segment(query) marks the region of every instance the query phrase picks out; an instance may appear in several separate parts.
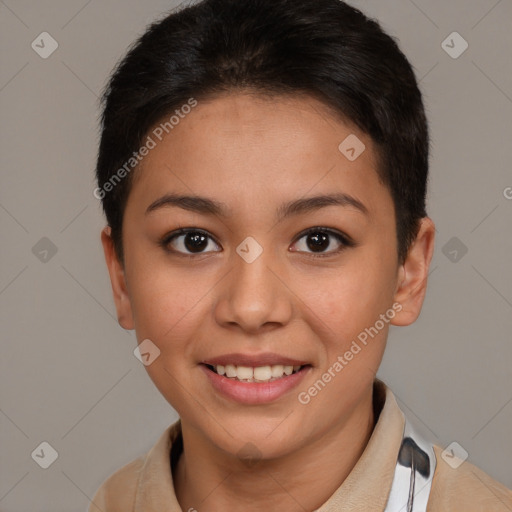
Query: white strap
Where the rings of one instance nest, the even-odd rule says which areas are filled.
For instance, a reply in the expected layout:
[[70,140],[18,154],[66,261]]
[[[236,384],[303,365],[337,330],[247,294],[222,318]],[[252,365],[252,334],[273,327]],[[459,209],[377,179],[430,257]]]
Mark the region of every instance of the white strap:
[[405,418],[403,438],[395,469],[395,473],[388,501],[384,512],[425,512],[430,493],[432,481],[437,462],[432,443],[423,438],[414,428],[410,422]]

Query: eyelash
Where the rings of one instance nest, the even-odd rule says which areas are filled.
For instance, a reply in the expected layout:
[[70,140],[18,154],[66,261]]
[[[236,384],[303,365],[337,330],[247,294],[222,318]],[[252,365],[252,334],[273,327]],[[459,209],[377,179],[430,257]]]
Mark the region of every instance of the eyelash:
[[[347,248],[354,247],[357,245],[350,237],[337,231],[327,228],[318,226],[310,228],[298,234],[294,244],[307,235],[319,233],[326,234],[334,237],[337,241],[341,243],[341,247],[337,250],[321,253],[305,253],[314,258],[322,258],[331,256],[340,253]],[[219,245],[211,235],[201,229],[195,228],[181,228],[179,229],[167,234],[160,240],[159,244],[165,251],[185,258],[192,259],[207,253],[203,253],[189,254],[174,250],[169,248],[169,245],[174,239],[189,233],[201,234],[209,238]]]

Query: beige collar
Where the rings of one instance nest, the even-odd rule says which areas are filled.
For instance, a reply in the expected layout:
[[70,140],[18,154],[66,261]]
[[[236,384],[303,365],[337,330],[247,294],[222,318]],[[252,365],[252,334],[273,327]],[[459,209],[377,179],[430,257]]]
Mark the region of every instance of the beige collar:
[[[399,408],[391,391],[382,381],[376,380],[374,386],[375,399],[384,401],[376,426],[362,455],[349,475],[334,493],[316,512],[341,512],[356,510],[363,510],[367,512],[384,510],[392,484],[398,454],[402,439],[405,421],[404,416]],[[181,432],[181,423],[179,419],[167,428],[156,443],[148,453],[140,472],[135,502],[134,512],[182,512],[174,491],[169,454],[173,443]]]

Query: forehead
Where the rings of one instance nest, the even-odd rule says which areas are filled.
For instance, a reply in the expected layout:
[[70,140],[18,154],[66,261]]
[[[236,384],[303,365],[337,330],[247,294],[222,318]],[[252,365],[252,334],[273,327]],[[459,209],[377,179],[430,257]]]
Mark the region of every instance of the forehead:
[[[380,183],[376,170],[377,161],[372,140],[353,125],[336,116],[321,102],[308,96],[265,96],[247,93],[233,93],[201,101],[187,114],[182,114],[177,123],[162,130],[162,124],[156,125],[149,133],[155,144],[136,171],[136,178],[130,195],[149,204],[167,191],[213,197],[220,201],[243,207],[253,196],[260,206],[296,197],[339,191],[358,197],[364,196],[371,207],[390,200],[388,190]],[[346,152],[347,140],[356,151],[357,159],[349,159]]]

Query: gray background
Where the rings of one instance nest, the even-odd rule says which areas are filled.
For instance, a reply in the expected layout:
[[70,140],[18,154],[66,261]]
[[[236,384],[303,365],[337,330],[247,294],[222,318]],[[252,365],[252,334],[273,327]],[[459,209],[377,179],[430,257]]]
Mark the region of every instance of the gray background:
[[[62,1],[0,0],[1,67],[0,96],[2,117],[0,159],[1,167],[0,216],[2,231],[0,281],[0,315],[2,328],[1,383],[0,510],[6,512],[47,511],[85,511],[96,489],[109,474],[150,448],[176,415],[151,382],[142,365],[134,356],[135,335],[118,327],[99,238],[104,223],[98,201],[93,197],[93,175],[98,139],[98,96],[113,66],[148,23],[178,3],[160,0]],[[512,488],[512,386],[511,359],[512,302],[511,241],[512,188],[512,2],[508,0],[370,0],[350,2],[381,21],[384,28],[396,38],[415,68],[424,95],[432,132],[432,150],[429,213],[437,225],[437,239],[426,301],[420,319],[410,327],[392,328],[387,352],[379,375],[393,389],[402,407],[443,447],[456,440],[469,454],[469,460]],[[52,55],[44,60],[30,47],[33,40],[45,30],[60,44]],[[469,43],[469,48],[456,60],[446,53],[440,43],[455,30]],[[40,468],[30,454],[45,440],[58,452],[58,459],[47,469]],[[49,238],[58,252],[42,252],[48,245]]]

